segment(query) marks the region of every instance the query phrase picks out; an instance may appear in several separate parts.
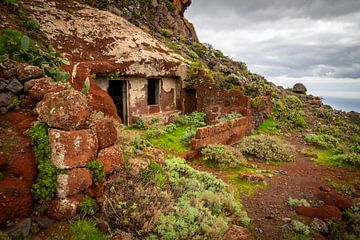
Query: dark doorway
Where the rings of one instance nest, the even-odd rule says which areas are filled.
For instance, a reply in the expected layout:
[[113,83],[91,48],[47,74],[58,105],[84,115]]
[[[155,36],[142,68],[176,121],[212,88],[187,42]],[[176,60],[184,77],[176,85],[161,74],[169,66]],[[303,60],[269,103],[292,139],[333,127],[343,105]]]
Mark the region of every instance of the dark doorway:
[[127,81],[115,80],[110,80],[109,83],[108,93],[112,98],[117,109],[117,113],[120,118],[121,118],[123,123],[127,125],[127,95],[128,97],[127,90]]
[[196,90],[192,89],[185,89],[185,95],[184,108],[184,112],[185,114],[189,114],[197,110],[197,105]]
[[159,95],[160,80],[158,79],[148,79],[147,92],[147,99],[148,105],[158,105],[159,103],[160,93]]

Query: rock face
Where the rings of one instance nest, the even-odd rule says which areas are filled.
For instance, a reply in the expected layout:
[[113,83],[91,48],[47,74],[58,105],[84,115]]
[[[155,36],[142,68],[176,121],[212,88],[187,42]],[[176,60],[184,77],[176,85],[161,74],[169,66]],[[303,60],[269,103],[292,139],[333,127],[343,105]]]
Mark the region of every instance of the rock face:
[[99,120],[97,120],[92,124],[91,128],[96,134],[99,148],[102,149],[110,146],[114,144],[117,139],[117,131],[114,124],[113,120],[109,118],[103,118]]
[[305,94],[307,90],[304,84],[300,83],[296,83],[293,87],[292,91],[296,93]]
[[86,189],[92,185],[92,176],[89,170],[85,168],[79,168],[70,170],[65,174],[60,174],[57,176],[57,180],[58,184],[57,194],[59,198],[66,198],[67,196],[77,194]]
[[295,208],[295,211],[300,215],[309,217],[313,218],[317,218],[322,220],[331,219],[341,219],[342,214],[341,213],[341,212],[337,207],[329,205],[323,205],[325,206],[317,207],[308,207],[300,206]]
[[90,130],[66,131],[59,130],[53,129],[49,129],[49,141],[51,148],[52,154],[51,156],[53,164],[58,168],[63,169],[67,169],[85,166],[87,162],[91,160],[96,158],[98,146],[96,137]]
[[51,218],[59,220],[66,220],[71,218],[75,216],[76,214],[76,210],[83,198],[83,195],[77,195],[62,199],[61,198],[57,198],[53,199],[49,206],[47,213]]
[[43,71],[41,68],[34,66],[28,65],[24,67],[20,66],[19,66],[17,74],[19,80],[23,82],[31,79],[40,78],[44,76],[44,72]]
[[77,91],[66,90],[61,92],[53,93],[49,93],[45,95],[42,101],[38,103],[36,107],[36,111],[39,115],[39,119],[47,123],[51,127],[67,130],[71,130],[80,129],[84,127],[87,119],[91,113],[87,103],[86,97],[81,93]]

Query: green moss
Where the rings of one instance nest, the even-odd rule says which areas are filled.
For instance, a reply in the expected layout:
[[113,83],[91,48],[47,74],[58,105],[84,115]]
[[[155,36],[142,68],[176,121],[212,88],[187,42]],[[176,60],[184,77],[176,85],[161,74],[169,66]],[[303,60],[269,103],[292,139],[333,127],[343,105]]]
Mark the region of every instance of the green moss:
[[80,212],[85,214],[88,215],[92,215],[96,212],[94,212],[95,202],[93,199],[88,196],[85,196],[81,202],[80,201],[79,208]]
[[76,240],[105,240],[110,239],[104,235],[100,230],[96,228],[96,223],[90,220],[79,220],[77,221],[71,222],[70,225],[71,239]]
[[86,165],[86,166],[90,171],[91,172],[94,183],[98,183],[101,181],[105,180],[106,176],[104,169],[104,167],[101,162],[100,162],[96,159],[89,161]]
[[239,177],[239,172],[236,172],[236,173],[228,175],[228,177],[227,177],[232,183],[233,184],[240,195],[244,194],[245,195],[249,196],[251,195],[257,190],[266,188],[266,185],[262,183],[250,182],[243,180],[242,181]]
[[28,131],[28,135],[31,137],[37,163],[38,173],[36,183],[32,187],[32,192],[34,199],[38,200],[39,202],[44,203],[48,202],[55,196],[57,184],[57,175],[58,173],[56,168],[51,161],[51,150],[48,139],[47,128],[49,127],[44,123],[40,122],[35,125]]
[[187,130],[187,127],[182,126],[178,126],[175,130],[169,133],[166,133],[157,138],[152,138],[149,140],[152,144],[153,146],[157,148],[162,149],[173,151],[178,153],[182,153],[188,150],[190,150],[190,147],[183,144],[182,137],[186,134]]
[[280,132],[278,128],[278,123],[272,118],[267,118],[257,129],[252,132],[252,134],[259,134],[264,133],[277,135],[281,133]]

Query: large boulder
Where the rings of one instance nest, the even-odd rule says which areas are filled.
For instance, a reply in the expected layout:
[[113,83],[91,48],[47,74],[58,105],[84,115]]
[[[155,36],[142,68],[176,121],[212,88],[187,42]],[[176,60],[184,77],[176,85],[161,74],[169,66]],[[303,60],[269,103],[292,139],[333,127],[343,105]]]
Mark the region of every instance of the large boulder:
[[91,125],[91,128],[96,134],[98,141],[99,148],[102,149],[108,147],[112,145],[116,142],[117,138],[117,131],[114,123],[112,119],[107,117],[106,117],[94,121]]
[[320,220],[335,219],[340,220],[342,216],[341,212],[337,207],[329,205],[323,205],[325,206],[317,207],[311,207],[299,206],[295,208],[295,210],[299,215],[308,217],[322,219]]
[[122,166],[124,162],[123,154],[118,145],[113,145],[113,146],[103,149],[99,151],[98,158],[99,162],[103,164],[105,172],[106,174],[111,173],[116,166]]
[[36,107],[36,111],[39,115],[39,119],[46,123],[51,127],[67,130],[72,130],[84,128],[86,124],[86,121],[89,117],[91,113],[90,109],[88,105],[86,97],[81,93],[77,91],[68,90],[64,90],[64,91],[46,94],[41,102],[38,103]]
[[292,91],[296,93],[305,94],[307,90],[304,84],[300,83],[296,83],[293,87]]
[[92,176],[90,172],[87,168],[78,168],[76,169],[68,170],[66,174],[59,174],[57,177],[58,186],[57,191],[57,196],[60,198],[65,198],[70,195],[74,195],[77,194],[86,189],[92,185]]
[[91,160],[96,158],[97,150],[98,148],[97,139],[94,133],[88,130],[66,131],[59,130],[53,129],[49,129],[49,141],[51,149],[51,159],[54,165],[58,168],[63,169],[67,169],[85,166],[87,162]]
[[24,65],[20,64],[22,65],[18,65],[17,70],[17,75],[19,80],[22,81],[26,81],[30,79],[39,78],[43,77],[44,75],[44,73],[42,69],[38,67],[29,65]]

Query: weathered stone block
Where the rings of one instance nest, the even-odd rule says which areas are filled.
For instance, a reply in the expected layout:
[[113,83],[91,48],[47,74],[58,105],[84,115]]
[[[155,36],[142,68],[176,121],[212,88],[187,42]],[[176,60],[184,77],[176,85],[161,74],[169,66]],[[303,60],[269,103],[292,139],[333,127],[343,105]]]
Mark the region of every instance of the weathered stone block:
[[18,94],[19,93],[23,90],[23,86],[22,83],[20,83],[15,77],[14,80],[13,78],[7,86],[6,89],[14,93],[14,94]]
[[62,198],[57,198],[53,199],[51,203],[49,205],[47,212],[48,216],[54,219],[61,220],[66,220],[70,219],[76,215],[76,211],[79,205],[83,198],[83,197],[82,193],[78,195],[72,196],[68,198],[60,199]]
[[95,132],[98,140],[98,146],[100,149],[108,147],[112,145],[116,142],[117,138],[117,132],[116,128],[112,119],[108,118],[103,118],[93,122],[91,125],[91,129]]
[[58,128],[66,130],[71,130],[80,129],[84,127],[87,119],[88,119],[91,113],[87,101],[86,97],[81,93],[77,91],[65,90],[60,92],[54,93],[47,93],[44,97],[42,101],[38,103],[35,110],[39,115],[40,120],[44,121],[51,127]]
[[49,129],[49,141],[52,152],[51,155],[51,159],[53,163],[57,168],[64,169],[68,169],[77,167],[81,167],[85,166],[87,162],[91,160],[96,158],[97,151],[98,147],[97,139],[94,133],[88,130],[68,131],[57,130],[55,129]]
[[59,174],[57,177],[58,186],[57,191],[57,196],[60,198],[64,198],[71,195],[77,194],[88,188],[88,187],[92,185],[92,176],[90,172],[87,168],[78,168],[70,170],[65,174]]
[[118,145],[113,145],[113,146],[100,150],[97,159],[102,163],[104,167],[105,173],[111,173],[113,170],[114,166],[122,166],[124,162],[123,154]]
[[42,69],[38,67],[29,65],[19,65],[17,68],[17,75],[19,80],[22,81],[26,81],[30,79],[39,78],[43,77],[44,75],[44,73]]

